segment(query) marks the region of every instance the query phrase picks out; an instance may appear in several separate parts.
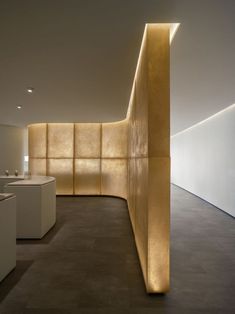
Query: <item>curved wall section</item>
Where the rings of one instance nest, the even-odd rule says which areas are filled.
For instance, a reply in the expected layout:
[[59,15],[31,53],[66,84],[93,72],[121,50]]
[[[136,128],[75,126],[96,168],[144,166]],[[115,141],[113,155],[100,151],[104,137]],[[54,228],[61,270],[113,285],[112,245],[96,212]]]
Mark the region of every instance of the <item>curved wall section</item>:
[[234,140],[235,128],[235,104],[229,107],[183,131],[173,136],[171,145],[172,157],[172,182],[216,206],[234,217],[235,217],[235,172],[234,168],[235,152],[235,144]]
[[35,124],[28,126],[29,136],[29,166],[32,174],[52,176],[56,178],[57,186],[57,195],[112,195],[127,198],[127,143],[128,121],[125,120],[120,122],[108,123],[47,123]]
[[43,123],[29,126],[29,155],[30,169],[33,174],[47,175],[56,177],[57,185],[57,194],[69,194],[82,195],[86,194],[101,195],[113,195],[127,199],[129,211],[147,291],[153,293],[162,293],[169,290],[169,254],[170,196],[169,119],[169,66],[170,24],[148,24],[145,29],[128,110],[127,117],[124,121],[109,123],[77,123],[61,124]]

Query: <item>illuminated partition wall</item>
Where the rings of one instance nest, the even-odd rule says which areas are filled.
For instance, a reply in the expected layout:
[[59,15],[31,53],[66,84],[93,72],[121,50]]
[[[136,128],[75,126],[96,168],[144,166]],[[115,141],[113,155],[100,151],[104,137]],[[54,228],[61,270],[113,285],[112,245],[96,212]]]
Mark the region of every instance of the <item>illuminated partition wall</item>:
[[126,119],[120,122],[108,123],[46,123],[29,125],[29,161],[32,174],[48,175],[56,177],[57,183],[57,194],[82,195],[111,195],[127,198],[129,211],[147,291],[153,293],[162,293],[167,291],[169,287],[169,240],[170,188],[169,182],[170,174],[169,141],[169,58],[170,24],[148,24],[145,29]]
[[48,175],[56,178],[56,185],[57,195],[112,195],[127,198],[127,146],[128,120],[112,123],[49,123],[33,124],[28,127],[29,133],[29,165],[31,173],[35,175]]
[[128,112],[129,122],[129,147],[128,174],[129,180],[128,205],[138,251],[146,286],[148,292],[166,292],[169,287],[169,247],[170,183],[169,130],[170,128],[169,121],[169,25],[153,25],[147,26],[144,36],[138,64],[137,68]]

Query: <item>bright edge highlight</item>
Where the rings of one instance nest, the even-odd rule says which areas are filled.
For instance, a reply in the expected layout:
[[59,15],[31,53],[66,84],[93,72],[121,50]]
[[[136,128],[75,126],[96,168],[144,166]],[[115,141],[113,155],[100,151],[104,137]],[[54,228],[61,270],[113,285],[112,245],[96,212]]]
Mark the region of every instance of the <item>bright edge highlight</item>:
[[171,138],[172,138],[189,130],[193,129],[193,128],[206,122],[209,120],[210,120],[227,111],[235,107],[235,103],[222,110],[207,118],[195,124],[190,127],[183,130],[171,136]]

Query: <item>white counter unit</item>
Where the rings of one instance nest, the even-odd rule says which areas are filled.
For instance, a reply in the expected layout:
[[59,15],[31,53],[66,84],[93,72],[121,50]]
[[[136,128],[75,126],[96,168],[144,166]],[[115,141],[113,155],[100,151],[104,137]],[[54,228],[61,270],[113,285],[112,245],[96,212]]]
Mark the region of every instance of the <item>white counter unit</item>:
[[56,191],[55,178],[51,177],[40,176],[35,176],[30,179],[17,181],[10,183],[4,188],[5,192],[13,193],[16,195],[17,203],[16,238],[41,238],[52,228],[56,221]]
[[22,175],[17,176],[13,175],[11,175],[7,176],[5,175],[3,176],[4,175],[0,176],[0,193],[3,193],[4,191],[4,186],[9,183],[24,179],[24,176]]
[[15,268],[16,264],[16,197],[12,194],[0,194],[0,281],[12,270]]

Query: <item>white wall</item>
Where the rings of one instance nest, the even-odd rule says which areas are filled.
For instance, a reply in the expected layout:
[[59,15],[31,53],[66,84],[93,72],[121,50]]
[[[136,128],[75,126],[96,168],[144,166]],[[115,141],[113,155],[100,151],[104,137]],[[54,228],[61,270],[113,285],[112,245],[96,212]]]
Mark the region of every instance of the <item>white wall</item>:
[[235,217],[235,104],[226,109],[184,131],[177,134],[171,138],[172,175],[172,183],[173,183],[193,193],[218,207]]
[[4,174],[4,171],[7,169],[11,175],[17,169],[20,175],[23,173],[24,157],[24,145],[25,129],[12,126],[0,125],[0,175]]

